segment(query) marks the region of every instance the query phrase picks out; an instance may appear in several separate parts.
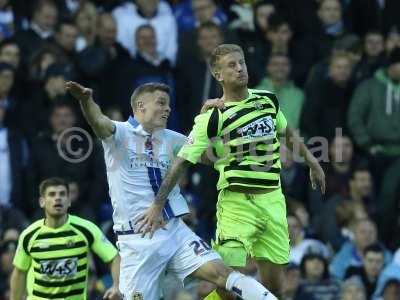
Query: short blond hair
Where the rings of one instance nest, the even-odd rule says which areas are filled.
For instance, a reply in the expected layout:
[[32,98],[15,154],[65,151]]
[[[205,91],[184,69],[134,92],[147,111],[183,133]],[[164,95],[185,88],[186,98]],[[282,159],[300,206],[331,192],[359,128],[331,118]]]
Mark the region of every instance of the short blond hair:
[[235,44],[221,44],[214,49],[211,54],[210,61],[210,67],[213,73],[216,69],[219,61],[222,57],[226,55],[235,52],[239,52],[244,57],[244,53],[241,47]]
[[131,97],[131,106],[135,111],[137,107],[137,103],[140,96],[146,93],[153,93],[157,91],[161,91],[167,93],[169,96],[170,92],[170,89],[168,85],[161,83],[147,83],[141,85],[135,89]]

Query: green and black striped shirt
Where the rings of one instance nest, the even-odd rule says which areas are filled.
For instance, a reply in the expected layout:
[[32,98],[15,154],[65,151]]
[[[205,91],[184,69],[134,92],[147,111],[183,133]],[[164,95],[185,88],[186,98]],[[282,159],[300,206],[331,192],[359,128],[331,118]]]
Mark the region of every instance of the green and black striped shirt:
[[13,262],[15,267],[23,271],[28,271],[27,284],[28,300],[59,299],[77,300],[87,299],[88,259],[88,255],[91,250],[95,253],[106,263],[111,262],[117,254],[117,250],[107,239],[98,227],[91,222],[69,214],[66,224],[58,228],[50,228],[45,225],[45,220],[42,219],[32,224],[21,233],[16,254]]
[[[225,109],[213,109],[199,115],[195,119],[195,124],[186,144],[182,148],[178,156],[194,163],[198,162],[206,150],[208,158],[214,162],[214,166],[219,172],[219,179],[217,187],[220,190],[230,186],[240,186],[265,189],[280,187],[280,171],[281,167],[279,150],[280,145],[278,132],[284,132],[287,125],[286,119],[279,108],[279,103],[275,95],[269,91],[248,89],[249,94],[248,98],[237,102],[225,102]],[[212,144],[212,152],[207,150]]]

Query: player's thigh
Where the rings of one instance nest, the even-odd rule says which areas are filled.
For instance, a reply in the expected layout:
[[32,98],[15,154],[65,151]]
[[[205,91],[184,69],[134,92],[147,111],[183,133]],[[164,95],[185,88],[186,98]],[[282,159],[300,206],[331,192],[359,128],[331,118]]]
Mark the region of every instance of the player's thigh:
[[173,273],[182,281],[188,276],[192,274],[203,266],[210,262],[217,260],[221,260],[221,256],[216,251],[212,250],[210,246],[199,237],[192,231],[181,221],[179,228],[176,235],[180,238],[176,240],[179,244],[176,251],[169,262],[167,267],[167,271]]
[[265,223],[261,216],[262,212],[258,206],[249,198],[245,194],[232,192],[227,190],[220,191],[217,207],[217,221],[216,240],[213,248],[221,254],[225,263],[230,266],[241,267],[245,266],[247,256],[253,256],[252,251],[253,245],[256,241],[258,236],[265,230]]
[[287,220],[286,206],[284,197],[280,190],[267,194],[267,199],[261,198],[257,200],[263,203],[263,211],[266,218],[266,229],[259,235],[257,240],[253,246],[253,250],[254,258],[258,261],[265,261],[270,262],[276,265],[284,265],[288,263],[289,259],[290,246],[289,241],[289,236]]
[[120,270],[120,282],[119,289],[123,295],[123,299],[140,299],[159,300],[161,297],[161,280],[164,274],[167,263],[166,259],[164,263],[161,258],[156,265],[154,261],[155,254],[151,252],[153,250],[147,245],[142,243],[138,240],[125,238],[119,238],[117,244],[119,249],[119,253],[121,257]]

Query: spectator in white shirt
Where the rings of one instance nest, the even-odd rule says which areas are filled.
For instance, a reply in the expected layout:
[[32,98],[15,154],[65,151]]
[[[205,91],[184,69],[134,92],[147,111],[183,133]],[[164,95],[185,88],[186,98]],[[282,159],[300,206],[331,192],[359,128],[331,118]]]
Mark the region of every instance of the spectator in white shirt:
[[169,6],[166,2],[157,0],[137,0],[136,5],[131,2],[126,3],[114,9],[112,13],[117,22],[118,33],[117,34],[117,40],[126,48],[127,48],[133,57],[136,53],[137,47],[134,39],[137,28],[142,25],[149,24],[155,28],[157,40],[157,49],[160,54],[167,59],[174,65],[176,60],[177,46],[177,26],[176,21]]

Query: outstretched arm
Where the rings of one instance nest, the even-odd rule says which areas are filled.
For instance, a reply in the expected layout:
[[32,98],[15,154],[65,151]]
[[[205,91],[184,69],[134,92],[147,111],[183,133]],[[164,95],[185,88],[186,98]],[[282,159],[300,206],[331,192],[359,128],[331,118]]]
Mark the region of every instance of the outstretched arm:
[[296,154],[298,154],[303,158],[310,169],[310,178],[313,189],[316,189],[317,185],[320,186],[322,193],[325,193],[325,174],[318,161],[308,149],[304,143],[302,138],[294,131],[290,128],[286,126],[285,135],[285,139],[286,145],[290,150]]
[[135,224],[138,224],[138,232],[142,233],[142,236],[144,236],[148,233],[150,233],[150,238],[152,237],[156,229],[159,227],[162,209],[164,208],[168,196],[174,187],[177,183],[180,177],[184,172],[190,165],[191,163],[183,158],[177,157],[172,165],[169,169],[164,179],[152,205],[150,207],[145,214],[138,219]]
[[102,113],[100,108],[94,101],[92,95],[92,89],[86,88],[75,82],[70,81],[66,83],[66,89],[73,97],[79,101],[83,114],[85,118],[91,127],[98,138],[104,139],[112,135],[114,131],[114,125],[110,119]]

